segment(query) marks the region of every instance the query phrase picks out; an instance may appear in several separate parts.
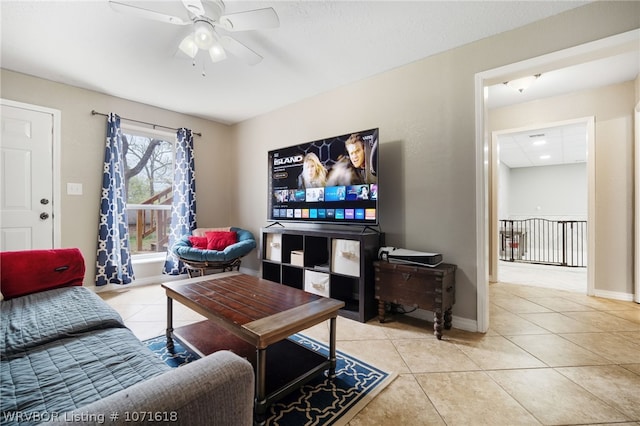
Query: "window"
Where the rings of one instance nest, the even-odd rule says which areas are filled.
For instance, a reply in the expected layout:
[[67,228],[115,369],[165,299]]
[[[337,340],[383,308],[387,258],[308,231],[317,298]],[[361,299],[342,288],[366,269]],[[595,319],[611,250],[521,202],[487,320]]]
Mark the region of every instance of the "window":
[[167,248],[171,214],[172,192],[175,158],[175,135],[167,132],[122,125],[123,139],[123,148],[125,160],[125,184],[127,192],[127,208],[129,227],[129,237],[131,253],[136,257],[144,254],[165,253]]

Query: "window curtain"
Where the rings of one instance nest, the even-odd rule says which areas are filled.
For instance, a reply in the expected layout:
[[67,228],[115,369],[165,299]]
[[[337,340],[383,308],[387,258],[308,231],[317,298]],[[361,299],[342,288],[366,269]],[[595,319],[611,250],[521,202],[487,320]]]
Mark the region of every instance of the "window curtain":
[[120,126],[120,117],[116,114],[110,113],[107,118],[107,129],[100,208],[97,255],[96,285],[117,284],[122,285],[131,283],[134,278],[129,242],[128,218],[126,208],[126,189],[124,175],[125,164],[124,160],[122,134]]
[[170,251],[173,244],[182,237],[191,233],[196,227],[196,196],[195,173],[193,150],[193,139],[192,130],[182,128],[177,131],[176,153],[175,158],[175,171],[173,185],[173,199],[171,213],[171,221],[169,235],[168,250],[163,273],[171,275],[178,275],[187,273],[186,266]]

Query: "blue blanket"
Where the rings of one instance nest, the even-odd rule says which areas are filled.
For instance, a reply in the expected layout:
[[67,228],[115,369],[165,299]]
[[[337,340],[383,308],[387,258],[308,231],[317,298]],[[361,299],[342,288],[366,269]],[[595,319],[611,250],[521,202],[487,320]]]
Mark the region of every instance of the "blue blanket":
[[60,338],[99,329],[118,327],[124,327],[123,321],[119,314],[89,289],[82,287],[70,287],[51,290],[32,294],[5,301],[0,305],[0,327],[2,339],[0,343],[0,351],[3,357],[7,355],[49,342]]
[[72,287],[37,293],[5,301],[1,305],[0,378],[0,425],[36,424],[39,416],[50,416],[54,413],[63,413],[83,406],[144,380],[161,374],[171,369],[140,342],[123,324],[119,314],[88,289],[81,287]]

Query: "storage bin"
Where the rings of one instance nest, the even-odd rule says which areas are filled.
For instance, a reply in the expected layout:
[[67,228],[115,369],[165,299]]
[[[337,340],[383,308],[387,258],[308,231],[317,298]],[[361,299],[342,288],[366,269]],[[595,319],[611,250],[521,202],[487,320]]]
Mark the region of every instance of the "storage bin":
[[304,254],[302,250],[293,250],[295,251],[291,251],[291,265],[293,265],[303,267],[304,265]]
[[311,293],[326,297],[330,297],[330,279],[329,274],[325,273],[308,270],[305,270],[304,281],[304,290]]
[[282,234],[266,234],[266,259],[276,262],[282,262]]
[[332,272],[358,277],[360,276],[360,241],[341,239],[332,239]]

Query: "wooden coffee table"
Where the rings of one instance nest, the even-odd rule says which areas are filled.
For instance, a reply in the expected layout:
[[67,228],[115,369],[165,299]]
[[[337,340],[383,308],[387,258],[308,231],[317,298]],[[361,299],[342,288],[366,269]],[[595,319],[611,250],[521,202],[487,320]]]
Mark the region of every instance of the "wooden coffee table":
[[[335,377],[336,355],[336,317],[344,302],[311,294],[303,291],[256,277],[234,272],[230,272],[161,284],[167,292],[167,344],[172,347],[174,334],[186,344],[192,346],[204,355],[223,349],[231,350],[248,359],[253,364],[256,376],[255,414],[257,423],[264,423],[267,407],[273,402],[327,370],[329,377]],[[325,357],[287,339],[291,335],[317,324],[330,319],[329,356]],[[208,320],[173,330],[173,299],[204,316]]]

